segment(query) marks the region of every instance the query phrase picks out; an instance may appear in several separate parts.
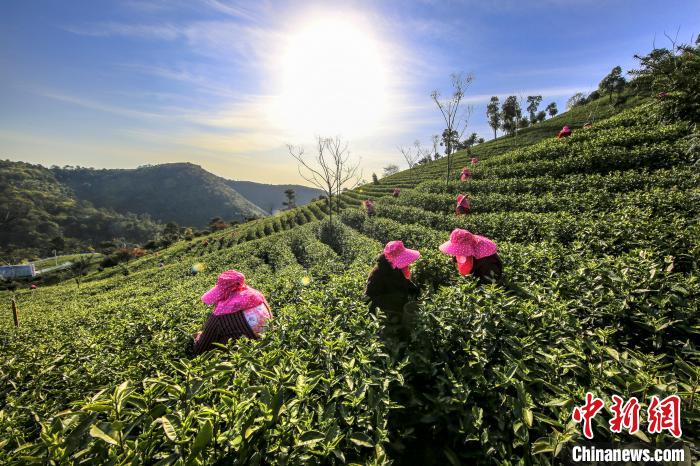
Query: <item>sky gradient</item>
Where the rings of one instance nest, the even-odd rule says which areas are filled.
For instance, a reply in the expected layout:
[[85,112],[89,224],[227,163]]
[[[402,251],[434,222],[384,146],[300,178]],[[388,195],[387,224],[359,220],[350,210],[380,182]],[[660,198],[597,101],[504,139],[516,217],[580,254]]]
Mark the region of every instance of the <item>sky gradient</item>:
[[366,180],[390,162],[405,167],[396,145],[408,145],[418,138],[427,147],[431,135],[442,132],[441,117],[429,98],[433,89],[449,92],[449,74],[458,71],[473,73],[475,78],[466,95],[474,108],[469,128],[490,140],[492,133],[485,120],[485,104],[491,96],[542,94],[543,106],[554,100],[562,111],[568,98],[577,91],[592,91],[615,64],[626,70],[635,67],[634,53],[647,53],[653,45],[668,46],[664,33],[688,43],[700,30],[700,1],[474,1],[231,2],[222,0],[32,1],[11,0],[0,3],[0,158],[52,165],[76,165],[103,168],[125,168],[169,162],[193,162],[225,178],[273,183],[303,182],[285,144],[303,144],[311,153],[314,135],[344,137],[361,160]]

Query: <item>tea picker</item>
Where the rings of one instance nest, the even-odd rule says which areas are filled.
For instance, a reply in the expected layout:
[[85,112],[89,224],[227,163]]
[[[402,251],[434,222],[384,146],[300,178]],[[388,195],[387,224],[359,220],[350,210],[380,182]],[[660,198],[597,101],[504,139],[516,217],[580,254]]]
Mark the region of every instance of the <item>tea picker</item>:
[[462,276],[473,275],[482,283],[494,283],[501,280],[503,272],[503,264],[497,252],[497,246],[495,242],[483,236],[473,234],[467,230],[457,228],[453,230],[448,241],[439,246],[440,251],[453,257],[458,271]]
[[572,132],[569,126],[567,125],[565,125],[560,131],[557,135],[557,139],[559,139],[571,136]]
[[234,270],[229,270],[219,275],[215,286],[201,297],[202,303],[215,307],[206,322],[202,331],[194,335],[194,353],[199,354],[214,349],[216,344],[225,344],[230,340],[236,340],[241,337],[246,337],[257,340],[265,330],[267,323],[272,317],[269,305],[261,292],[245,284],[245,277],[241,272]]
[[470,202],[467,194],[458,194],[456,202],[457,204],[455,210],[455,214],[459,216],[460,215],[464,215],[470,213]]
[[366,200],[362,202],[362,203],[365,208],[368,217],[371,217],[375,215],[375,208],[374,203],[370,200]]
[[420,252],[405,247],[402,241],[391,241],[386,244],[382,253],[377,259],[377,264],[368,277],[365,292],[365,301],[369,302],[372,309],[378,308],[385,312],[386,322],[383,336],[391,340],[406,341],[410,335],[417,307],[415,302],[420,292],[418,286],[410,280],[411,274],[410,266],[420,257]]

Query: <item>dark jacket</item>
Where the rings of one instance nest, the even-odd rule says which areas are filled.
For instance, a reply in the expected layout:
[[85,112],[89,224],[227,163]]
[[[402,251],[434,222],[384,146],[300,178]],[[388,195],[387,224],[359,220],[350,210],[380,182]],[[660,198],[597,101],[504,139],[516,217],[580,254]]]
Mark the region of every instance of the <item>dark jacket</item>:
[[[497,253],[478,259],[474,258],[474,262],[472,270],[470,274],[475,276],[479,282],[483,284],[500,282],[503,272],[503,265],[499,255]],[[452,258],[456,263],[456,256]]]
[[212,312],[209,316],[199,337],[194,344],[194,350],[195,354],[199,354],[215,348],[214,343],[226,344],[231,339],[236,340],[243,336],[257,340],[257,337],[246,320],[243,311],[239,311],[233,313],[216,316]]
[[365,293],[369,300],[373,308],[378,307],[385,310],[396,311],[402,311],[404,305],[410,300],[415,300],[420,292],[419,288],[411,281],[405,278],[401,270],[393,268],[382,254],[378,260],[378,265],[373,269],[368,278]]

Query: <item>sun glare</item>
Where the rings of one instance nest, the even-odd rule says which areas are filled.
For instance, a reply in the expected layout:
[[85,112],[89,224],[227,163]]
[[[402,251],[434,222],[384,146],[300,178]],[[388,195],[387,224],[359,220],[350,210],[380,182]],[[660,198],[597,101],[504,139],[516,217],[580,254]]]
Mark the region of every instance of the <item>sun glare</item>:
[[357,137],[369,134],[381,122],[387,111],[387,73],[380,45],[372,36],[371,32],[347,19],[332,18],[317,18],[292,34],[281,57],[280,96],[275,109],[275,118],[280,125],[296,137],[307,137],[311,135],[341,135],[345,137]]

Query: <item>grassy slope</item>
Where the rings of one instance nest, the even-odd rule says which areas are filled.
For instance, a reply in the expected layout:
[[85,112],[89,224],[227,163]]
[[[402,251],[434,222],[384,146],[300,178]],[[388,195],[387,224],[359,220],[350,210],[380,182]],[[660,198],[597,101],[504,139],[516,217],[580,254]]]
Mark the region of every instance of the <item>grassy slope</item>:
[[[475,157],[481,160],[519,148],[527,147],[549,137],[555,136],[565,124],[575,130],[587,122],[595,123],[611,116],[623,110],[634,107],[640,104],[642,100],[635,96],[631,96],[618,106],[610,105],[606,97],[572,109],[531,127],[521,129],[515,136],[502,136],[473,147],[470,153],[466,151],[457,151],[453,157],[454,162],[453,171],[458,174],[462,167],[469,164],[470,158]],[[442,158],[423,166],[419,166],[410,171],[412,178],[422,180],[446,174],[447,164],[447,157]],[[398,179],[404,180],[408,170],[382,179],[381,184],[392,184],[401,185],[393,182]],[[411,187],[410,182],[404,186]]]
[[[608,395],[682,393],[685,439],[697,441],[698,405],[690,406],[690,391],[697,387],[698,353],[688,335],[698,337],[697,217],[698,179],[681,155],[683,128],[645,125],[623,129],[640,116],[615,118],[569,140],[537,142],[538,136],[552,136],[561,125],[587,119],[586,107],[519,134],[518,139],[531,148],[508,151],[515,138],[503,138],[474,148],[481,162],[474,171],[474,215],[457,219],[448,213],[457,185],[446,189],[434,178],[445,162],[439,161],[342,195],[340,205],[354,208],[366,193],[385,194],[395,185],[407,187],[423,181],[417,189],[404,189],[399,199],[385,197],[378,202],[378,217],[369,221],[358,209],[345,208],[333,242],[318,229],[325,207],[319,203],[170,248],[132,263],[128,277],[113,269],[95,275],[78,289],[74,283],[18,294],[22,326],[14,331],[9,313],[0,313],[0,439],[0,462],[41,462],[41,456],[106,463],[110,457],[203,461],[196,438],[204,439],[212,426],[216,435],[205,443],[208,459],[248,464],[260,459],[293,464],[340,461],[381,464],[388,456],[404,460],[426,452],[439,464],[447,460],[468,462],[470,456],[514,459],[541,451],[530,459],[547,463],[558,443],[569,440],[577,429],[567,423],[573,403],[589,387]],[[410,417],[390,413],[389,388],[400,377],[377,336],[378,324],[360,301],[364,279],[383,241],[400,237],[425,253],[416,268],[416,278],[425,288],[414,354],[432,354],[427,367],[414,360],[410,387],[425,377],[428,389],[402,401],[411,407]],[[184,350],[188,333],[196,331],[207,312],[197,297],[214,282],[217,272],[231,266],[244,270],[252,285],[266,292],[276,312],[276,322],[263,342],[240,342],[236,352],[217,352],[189,361]],[[451,265],[434,249],[456,225],[491,236],[499,242],[512,290],[493,288],[477,290],[471,280],[456,280]],[[83,409],[68,411],[51,424],[49,417],[73,403]],[[118,437],[127,424],[136,426],[123,443]],[[191,277],[190,266],[199,261],[206,271]],[[100,387],[108,391],[85,404]],[[519,161],[528,160],[520,176]],[[601,423],[595,435],[606,435]],[[132,383],[114,389],[124,379]]]

